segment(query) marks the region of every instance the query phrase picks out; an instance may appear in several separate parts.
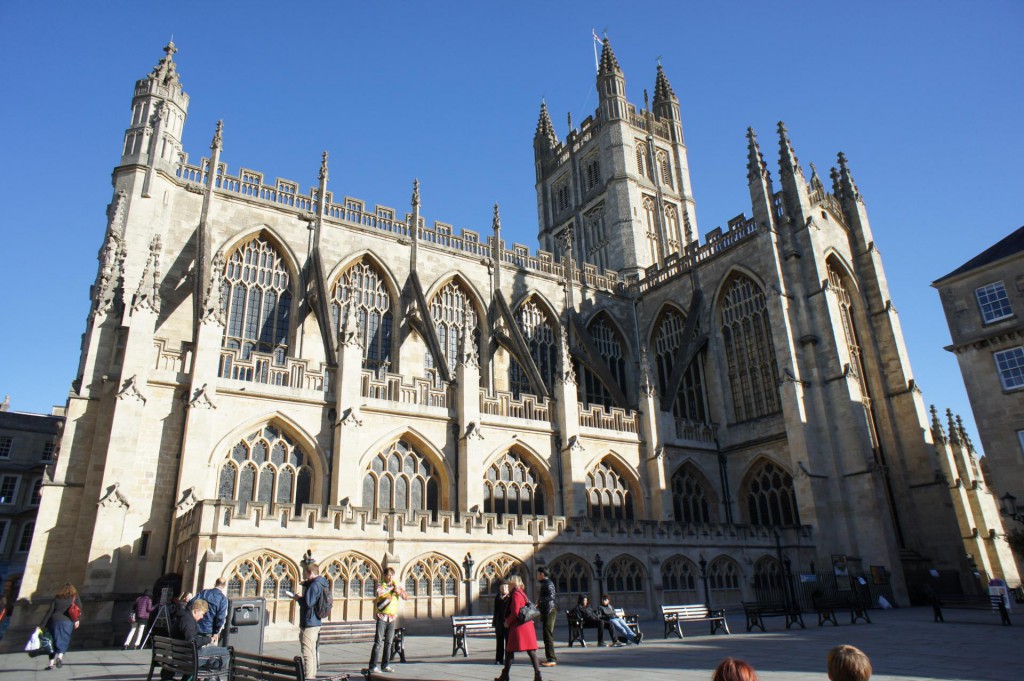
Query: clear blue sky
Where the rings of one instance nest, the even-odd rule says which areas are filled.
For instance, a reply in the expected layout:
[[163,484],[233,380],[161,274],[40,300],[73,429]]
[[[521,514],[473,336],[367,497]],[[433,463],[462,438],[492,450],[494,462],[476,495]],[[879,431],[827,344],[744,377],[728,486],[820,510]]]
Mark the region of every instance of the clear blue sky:
[[129,118],[133,82],[148,73],[173,34],[182,82],[191,99],[184,144],[194,160],[207,153],[216,120],[225,120],[224,157],[231,171],[246,167],[314,186],[322,149],[331,152],[331,190],[406,211],[413,178],[420,178],[425,219],[487,231],[493,202],[500,202],[508,238],[535,247],[537,224],[532,142],[541,99],[545,97],[560,138],[565,138],[567,112],[577,124],[596,107],[591,29],[607,33],[626,76],[628,99],[641,105],[660,58],[681,104],[701,234],[750,209],[745,176],[745,128],[753,125],[776,178],[775,122],[785,119],[800,160],[826,173],[840,149],[847,154],[867,207],[925,402],[951,407],[973,421],[955,359],[942,349],[950,338],[932,282],[1024,223],[1024,137],[1019,133],[1024,101],[1024,2],[601,2],[244,3],[176,2],[33,3],[0,1],[0,117],[5,162],[0,165],[4,266],[0,358],[0,396],[10,393],[13,410],[42,411],[64,402],[76,367],[111,189],[110,178]]

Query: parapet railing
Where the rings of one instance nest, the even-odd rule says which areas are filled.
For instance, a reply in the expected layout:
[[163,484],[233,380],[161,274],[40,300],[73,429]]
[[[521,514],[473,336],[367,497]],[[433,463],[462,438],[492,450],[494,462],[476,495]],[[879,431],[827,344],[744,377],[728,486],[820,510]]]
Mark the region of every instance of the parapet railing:
[[593,404],[587,407],[579,403],[579,422],[581,426],[592,428],[637,434],[639,429],[638,413],[633,410],[624,410],[618,407],[613,407],[607,410],[601,404]]
[[218,373],[219,377],[242,381],[325,392],[328,392],[328,372],[323,364],[316,370],[310,368],[310,360],[287,357],[281,358],[269,353],[250,352],[248,357],[243,358],[240,349],[222,348]]
[[370,370],[362,370],[361,375],[361,397],[407,404],[412,404],[443,408],[447,409],[452,402],[450,395],[451,387],[436,387],[432,385],[430,380],[426,378],[414,378],[412,383],[404,383],[400,374],[388,373],[378,374]]
[[177,373],[186,373],[191,370],[192,358],[192,342],[179,342],[177,350],[167,348],[169,340],[155,337],[154,341],[155,359],[155,369],[159,371],[171,371]]
[[717,436],[717,427],[713,425],[704,423],[696,422],[681,418],[677,418],[675,422],[676,426],[676,435],[679,439],[713,444]]
[[485,390],[480,389],[480,410],[482,414],[502,417],[550,422],[551,417],[550,404],[548,398],[540,398],[531,394],[523,394],[518,400],[511,392],[497,391],[490,397]]

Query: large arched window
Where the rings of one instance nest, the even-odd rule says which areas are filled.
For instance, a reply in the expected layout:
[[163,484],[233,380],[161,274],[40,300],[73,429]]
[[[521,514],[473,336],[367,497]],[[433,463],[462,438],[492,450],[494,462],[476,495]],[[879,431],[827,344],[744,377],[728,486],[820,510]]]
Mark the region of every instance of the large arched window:
[[647,607],[647,603],[645,587],[645,573],[642,564],[633,557],[624,555],[616,558],[609,563],[605,569],[605,587],[615,606],[624,608],[628,610],[642,609]]
[[657,153],[657,163],[661,178],[661,182],[671,188],[674,186],[670,163],[667,152],[660,150]]
[[[472,342],[479,356],[481,335],[477,313],[473,305],[471,298],[457,280],[452,280],[440,289],[432,298],[429,304],[431,319],[449,370],[453,376],[458,361],[460,338],[463,327],[472,329]],[[435,386],[439,386],[440,379],[435,367],[432,353],[427,349],[425,359],[427,373]]]
[[696,565],[690,560],[680,556],[676,556],[662,563],[661,569],[662,585],[665,603],[696,603],[700,601],[697,591],[698,571]]
[[484,487],[484,509],[485,513],[509,514],[519,516],[537,516],[545,514],[545,496],[542,474],[515,450],[510,450],[490,465],[485,474]]
[[574,555],[565,555],[553,561],[549,567],[549,577],[554,582],[556,589],[556,600],[559,610],[565,610],[575,606],[580,595],[584,595],[589,598],[593,598],[591,591],[591,568],[586,562]]
[[354,553],[348,553],[321,564],[321,573],[330,583],[334,599],[334,604],[331,619],[335,621],[366,620],[374,618],[376,613],[374,607],[375,589],[381,578],[381,572],[377,563],[362,555]]
[[643,196],[643,202],[644,222],[651,260],[651,264],[660,264],[664,258],[663,245],[661,232],[656,215],[656,206],[654,198],[649,196]]
[[776,464],[770,461],[762,460],[749,474],[746,490],[747,509],[750,525],[775,527],[799,525],[799,518],[792,476]]
[[357,329],[363,348],[363,368],[376,371],[389,368],[392,364],[393,330],[392,300],[383,275],[369,258],[364,257],[347,269],[333,286],[331,294],[331,311],[334,331],[338,333],[346,321],[349,301],[353,304]]
[[664,209],[665,220],[664,225],[668,254],[680,253],[682,249],[682,239],[678,215],[678,211],[675,205],[667,202]]
[[293,599],[288,596],[287,592],[296,590],[300,582],[298,569],[296,565],[279,555],[269,552],[263,552],[243,559],[225,574],[227,582],[226,589],[228,598],[254,598],[261,597],[266,599],[266,612],[269,616],[271,623],[290,621],[298,616],[298,608]]
[[438,618],[450,616],[459,612],[459,591],[460,571],[453,561],[439,554],[430,554],[417,560],[409,566],[405,574],[404,585],[409,597],[409,602],[405,609],[410,618],[434,617]]
[[[223,340],[223,347],[238,350],[238,359],[248,360],[253,352],[272,355],[275,364],[283,365],[287,355],[292,297],[290,290],[290,274],[283,258],[271,243],[260,234],[251,238],[235,250],[227,260],[224,273],[222,301],[225,307],[226,325]],[[251,376],[231,376],[230,364],[221,366],[221,376],[268,382],[268,374],[264,369]]]
[[[669,308],[661,313],[655,328],[654,344],[658,383],[662,395],[666,394],[674,363],[676,351],[683,342],[683,334],[685,323],[685,317],[675,309]],[[672,411],[675,416],[697,422],[706,422],[707,418],[703,382],[702,359],[703,353],[699,354],[686,370],[682,384],[673,402]]]
[[[515,317],[517,324],[529,348],[531,356],[539,371],[542,380],[549,393],[553,393],[555,378],[559,364],[558,356],[559,342],[555,323],[535,299],[531,297],[518,307]],[[531,386],[527,371],[512,357],[509,364],[509,383],[511,391],[517,398],[523,393],[531,393],[535,392]]]
[[728,373],[735,418],[739,422],[779,412],[777,364],[764,293],[749,277],[736,274],[725,288],[722,298],[721,315],[721,329],[728,368]]
[[673,511],[674,517],[677,522],[691,523],[711,523],[711,504],[705,480],[690,463],[686,463],[677,469],[673,474],[671,480]]
[[586,476],[587,500],[587,510],[588,516],[595,519],[630,520],[634,517],[633,499],[625,478],[612,467],[607,460],[601,460]]
[[[607,366],[619,389],[625,393],[626,382],[624,347],[621,337],[614,325],[609,321],[606,314],[602,313],[589,323],[587,329],[594,346]],[[578,379],[578,398],[583,405],[600,404],[607,409],[615,405],[607,388],[596,375],[582,362],[576,361],[576,372]]]
[[236,443],[228,454],[227,460],[221,465],[219,477],[218,499],[238,502],[240,511],[244,512],[247,504],[251,502],[293,505],[297,514],[302,505],[311,502],[312,470],[307,454],[282,431],[273,425],[266,425]]
[[715,607],[721,607],[729,605],[738,605],[741,600],[741,571],[738,564],[733,560],[725,556],[720,556],[712,561],[708,567],[709,599]]
[[438,474],[433,464],[403,440],[399,440],[378,453],[371,461],[363,480],[363,506],[383,510],[393,510],[409,512],[420,510],[439,511],[440,507]]
[[486,561],[483,566],[479,568],[478,574],[479,596],[481,604],[481,612],[489,612],[493,610],[495,593],[496,595],[500,582],[513,574],[517,574],[527,581],[527,573],[525,565],[518,559],[506,554],[501,554]]

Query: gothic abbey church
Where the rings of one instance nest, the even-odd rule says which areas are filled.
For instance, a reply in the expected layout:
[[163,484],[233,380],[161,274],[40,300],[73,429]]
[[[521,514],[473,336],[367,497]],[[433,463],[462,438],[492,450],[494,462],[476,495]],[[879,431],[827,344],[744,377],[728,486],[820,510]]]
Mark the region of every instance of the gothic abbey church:
[[598,109],[560,140],[542,103],[534,140],[540,250],[504,242],[498,208],[487,234],[422,219],[417,184],[407,212],[335,195],[325,153],[313,188],[225,163],[219,123],[207,158],[193,159],[180,143],[189,104],[169,44],[155,69],[135,85],[81,351],[57,462],[45,487],[21,594],[20,624],[35,623],[60,584],[71,580],[83,593],[89,631],[124,628],[131,599],[165,573],[178,573],[189,592],[225,577],[229,597],[266,597],[269,640],[294,637],[299,611],[283,593],[298,586],[303,555],[310,550],[335,591],[334,619],[369,619],[380,566],[392,565],[411,596],[402,613],[410,621],[488,610],[495,580],[545,564],[554,577],[562,607],[603,590],[628,611],[654,617],[660,604],[710,603],[721,608],[768,596],[808,602],[811,593],[851,590],[907,604],[931,569],[969,588],[972,573],[1019,583],[994,503],[961,425],[929,416],[915,382],[861,194],[841,153],[827,187],[812,166],[808,179],[780,122],[775,180],[752,129],[747,131],[747,176],[752,211],[699,238],[679,101],[659,65],[650,104],[638,109],[625,96],[625,77],[606,38],[597,75]]

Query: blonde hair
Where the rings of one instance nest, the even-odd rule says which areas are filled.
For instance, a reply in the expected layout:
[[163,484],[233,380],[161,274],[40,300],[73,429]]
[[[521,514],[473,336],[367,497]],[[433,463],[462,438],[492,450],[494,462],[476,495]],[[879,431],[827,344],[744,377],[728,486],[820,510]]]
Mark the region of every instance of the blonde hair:
[[872,668],[869,657],[859,649],[853,646],[844,644],[835,647],[827,655],[827,668],[828,676],[831,681],[867,681],[872,676]]
[[518,589],[524,589],[524,583],[521,577],[517,574],[513,574],[508,577],[506,581],[509,583],[513,590]]
[[209,606],[208,602],[202,599],[196,599],[192,604],[190,610],[193,612],[200,612],[204,614],[209,611]]
[[70,582],[66,582],[56,594],[56,598],[69,599],[74,599],[77,595],[77,591],[75,587]]

